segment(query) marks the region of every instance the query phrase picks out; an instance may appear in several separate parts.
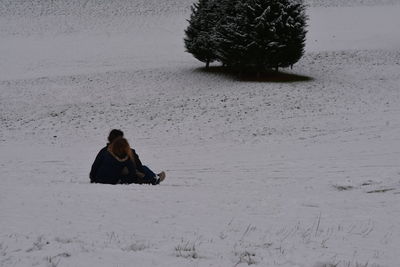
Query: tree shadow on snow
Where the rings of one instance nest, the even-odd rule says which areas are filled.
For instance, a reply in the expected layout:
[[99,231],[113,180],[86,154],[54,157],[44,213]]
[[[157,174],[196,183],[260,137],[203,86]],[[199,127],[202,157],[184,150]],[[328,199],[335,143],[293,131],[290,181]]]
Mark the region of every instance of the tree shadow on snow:
[[226,76],[227,78],[238,81],[247,82],[257,82],[280,83],[305,82],[313,81],[314,78],[302,75],[291,73],[279,71],[267,71],[259,73],[253,72],[244,72],[240,73],[236,71],[233,71],[221,66],[210,66],[208,69],[204,67],[196,69],[196,71],[204,73],[220,75]]

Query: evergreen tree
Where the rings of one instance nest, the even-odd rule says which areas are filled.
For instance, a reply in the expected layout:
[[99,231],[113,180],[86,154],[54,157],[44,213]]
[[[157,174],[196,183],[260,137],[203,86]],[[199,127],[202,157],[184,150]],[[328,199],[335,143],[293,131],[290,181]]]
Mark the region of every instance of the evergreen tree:
[[186,51],[190,53],[199,60],[206,63],[206,68],[208,68],[210,63],[217,59],[215,52],[216,51],[215,32],[215,26],[219,20],[219,16],[218,0],[200,0],[191,7],[192,11],[191,17],[188,21],[189,25],[185,32],[185,36],[184,40]]
[[304,53],[306,29],[306,18],[304,5],[301,0],[243,0],[241,1],[235,1],[233,11],[222,19],[216,28],[217,51],[218,59],[225,65],[241,71],[250,69],[259,72],[267,69],[291,66],[299,60]]
[[240,4],[240,0],[220,0],[219,2],[217,11],[220,15],[220,19],[216,25],[214,30],[215,40],[216,45],[215,46],[216,51],[214,52],[217,56],[217,60],[221,62],[225,66],[233,66],[232,62],[235,61],[236,54],[229,53],[232,46],[237,44],[236,40],[235,35],[237,28],[235,19],[238,14],[237,9],[237,5]]

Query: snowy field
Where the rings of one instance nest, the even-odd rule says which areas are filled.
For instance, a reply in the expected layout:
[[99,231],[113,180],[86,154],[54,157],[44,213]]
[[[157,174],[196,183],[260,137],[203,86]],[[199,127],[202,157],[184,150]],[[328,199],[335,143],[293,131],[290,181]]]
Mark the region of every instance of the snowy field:
[[[116,266],[249,266],[322,267],[395,267],[400,265],[400,19],[400,2],[396,0],[309,1],[309,30],[305,56],[288,73],[306,77],[293,82],[268,82],[240,81],[217,72],[205,73],[202,65],[184,51],[182,40],[190,5],[188,0],[49,1],[0,1],[0,266]],[[88,172],[96,154],[105,144],[108,131],[113,128],[121,128],[144,162],[156,171],[165,170],[168,178],[159,186],[89,184]]]

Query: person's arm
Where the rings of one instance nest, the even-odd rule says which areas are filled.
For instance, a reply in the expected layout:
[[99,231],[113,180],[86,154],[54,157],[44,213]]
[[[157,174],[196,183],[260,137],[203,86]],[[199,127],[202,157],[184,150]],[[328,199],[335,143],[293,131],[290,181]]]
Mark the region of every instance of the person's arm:
[[132,160],[129,159],[123,163],[123,170],[126,170],[121,174],[120,181],[123,184],[140,183],[140,182],[136,173],[136,169],[135,164]]
[[138,171],[142,172],[143,165],[142,164],[137,153],[136,155],[136,151],[133,149],[132,148],[132,152],[135,164]]
[[100,150],[95,159],[95,160],[92,165],[91,170],[89,175],[91,182],[92,183],[96,182],[96,175],[98,170],[100,166],[103,161],[104,155],[106,148],[104,148]]

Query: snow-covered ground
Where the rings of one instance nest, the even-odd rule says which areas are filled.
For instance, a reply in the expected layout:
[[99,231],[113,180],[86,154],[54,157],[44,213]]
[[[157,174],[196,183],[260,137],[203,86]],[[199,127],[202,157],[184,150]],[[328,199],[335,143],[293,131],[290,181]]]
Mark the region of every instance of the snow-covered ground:
[[[307,77],[303,82],[246,82],[218,73],[206,73],[200,69],[203,65],[184,52],[182,39],[191,1],[180,0],[56,1],[0,1],[0,266],[248,266],[320,267],[325,266],[398,266],[400,261],[400,107],[400,4],[395,0],[309,1],[309,31],[305,57],[289,72]],[[113,128],[121,128],[144,162],[156,171],[166,170],[168,179],[159,186],[120,185],[116,186],[89,184],[88,173],[97,151],[105,144],[108,131]]]

